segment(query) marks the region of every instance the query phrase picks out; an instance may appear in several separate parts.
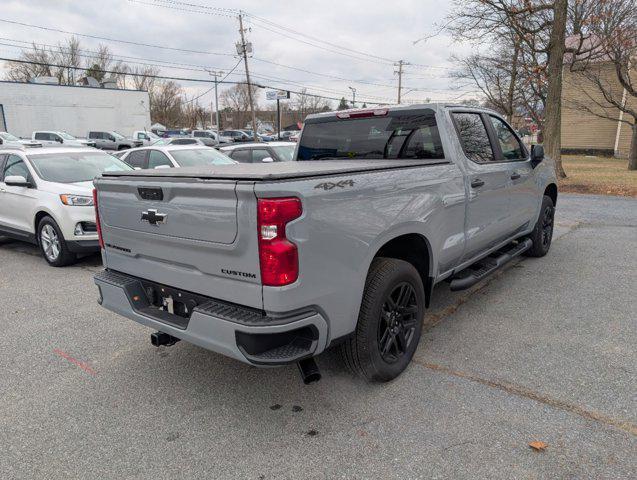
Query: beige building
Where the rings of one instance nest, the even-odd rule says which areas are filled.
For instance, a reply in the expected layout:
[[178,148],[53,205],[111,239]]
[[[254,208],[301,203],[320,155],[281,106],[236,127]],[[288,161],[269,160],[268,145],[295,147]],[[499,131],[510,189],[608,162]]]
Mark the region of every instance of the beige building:
[[[627,157],[629,152],[631,139],[631,126],[618,120],[622,119],[632,121],[632,116],[621,113],[616,107],[610,107],[597,87],[581,73],[570,71],[567,65],[563,73],[561,138],[562,152],[571,153]],[[595,68],[595,75],[603,80],[604,84],[608,86],[618,101],[624,100],[628,105],[637,104],[637,100],[626,93],[617,80],[613,67],[610,63],[599,63],[589,68]],[[587,108],[610,118],[601,118],[589,112]]]

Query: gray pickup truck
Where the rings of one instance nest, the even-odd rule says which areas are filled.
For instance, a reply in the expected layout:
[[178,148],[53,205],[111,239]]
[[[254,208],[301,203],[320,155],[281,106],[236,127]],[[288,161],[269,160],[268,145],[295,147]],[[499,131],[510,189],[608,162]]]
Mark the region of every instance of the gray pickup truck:
[[407,367],[416,349],[434,285],[447,280],[452,290],[467,289],[518,255],[545,256],[551,244],[557,190],[554,167],[539,145],[529,152],[509,125],[493,111],[449,105],[423,105],[325,113],[308,116],[297,147],[295,162],[231,165],[105,173],[95,181],[95,201],[105,270],[95,275],[101,305],[157,331],[150,336],[154,345],[170,345],[181,339],[253,365],[268,366],[297,362],[306,384],[321,377],[314,356],[337,344],[348,366],[371,381],[389,381]]
[[95,142],[96,148],[107,150],[113,150],[118,151],[127,149],[140,147],[143,146],[143,141],[128,138],[114,131],[89,131],[87,137],[89,140]]

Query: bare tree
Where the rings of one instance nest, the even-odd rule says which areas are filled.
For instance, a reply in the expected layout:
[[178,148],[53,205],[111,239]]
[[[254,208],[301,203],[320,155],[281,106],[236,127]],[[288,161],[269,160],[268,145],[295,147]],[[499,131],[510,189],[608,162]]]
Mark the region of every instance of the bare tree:
[[478,53],[464,57],[451,57],[460,68],[450,74],[452,78],[477,86],[490,106],[504,115],[511,122],[517,107],[520,103],[519,73],[520,45],[517,41],[513,46],[502,45],[489,55]]
[[14,81],[27,82],[37,77],[44,76],[55,77],[60,85],[66,85],[75,83],[75,73],[76,69],[81,68],[80,43],[77,38],[71,37],[63,43],[59,43],[56,47],[45,47],[32,43],[31,50],[22,52],[20,56],[21,62],[8,62],[8,70],[5,78]]
[[307,115],[331,110],[331,105],[328,99],[307,93],[307,89],[303,88],[298,94],[295,94],[295,98],[291,106],[295,109],[290,111],[294,113],[293,117],[297,121],[303,122]]
[[185,94],[182,104],[182,119],[181,124],[188,128],[195,129],[205,126],[207,120],[209,120],[209,111],[200,105],[196,96],[189,100]]
[[[522,73],[520,80],[521,103],[537,112],[537,100],[541,103],[540,110],[543,110],[543,118],[539,118],[542,129],[547,152],[555,161],[557,174],[561,177],[566,176],[561,164],[561,107],[562,73],[568,12],[568,0],[454,0],[454,9],[450,15],[446,29],[459,39],[495,45],[504,38],[517,40],[512,45],[518,45],[517,55],[508,58],[509,61],[515,60],[519,66],[518,71]],[[592,0],[577,0],[588,7]],[[582,8],[576,8],[577,14],[586,14]]]
[[637,17],[635,0],[607,0],[596,5],[587,28],[590,33],[589,47],[585,54],[575,54],[570,57],[570,67],[574,74],[574,86],[584,94],[585,100],[573,100],[566,108],[575,108],[598,117],[622,122],[631,128],[631,139],[628,166],[628,170],[637,170],[637,74],[634,70],[634,65],[637,59]]
[[178,125],[182,118],[182,99],[183,91],[180,85],[172,81],[158,83],[154,89],[150,93],[150,104],[151,118],[153,122],[158,122],[168,126]]
[[[220,103],[224,106],[226,111],[231,111],[233,114],[233,124],[238,128],[244,128],[249,121],[250,115],[250,103],[247,84],[238,84],[225,90],[220,95]],[[252,87],[252,94],[255,105],[255,110],[257,109],[259,89],[253,85]]]
[[158,67],[147,66],[142,67],[134,67],[130,69],[132,84],[136,90],[145,90],[149,92],[152,92],[156,83],[156,77],[159,73]]

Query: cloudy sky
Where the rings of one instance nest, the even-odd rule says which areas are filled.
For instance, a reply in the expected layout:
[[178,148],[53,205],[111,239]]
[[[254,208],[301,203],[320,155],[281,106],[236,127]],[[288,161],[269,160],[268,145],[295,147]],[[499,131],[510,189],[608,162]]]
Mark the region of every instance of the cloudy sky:
[[[350,86],[356,89],[357,100],[372,102],[395,102],[397,89],[394,61],[402,59],[412,64],[405,67],[403,96],[406,101],[457,100],[476,96],[465,87],[460,88],[449,78],[451,54],[466,54],[471,46],[455,44],[448,36],[440,35],[414,45],[414,41],[433,32],[449,11],[449,0],[340,1],[324,0],[319,2],[278,0],[240,1],[207,0],[3,0],[0,10],[0,57],[17,58],[28,42],[53,45],[64,41],[70,34],[1,21],[5,20],[108,39],[104,40],[82,36],[78,37],[88,56],[101,44],[107,44],[116,57],[127,57],[127,63],[161,63],[160,74],[197,79],[210,78],[205,69],[228,71],[237,66],[227,80],[243,80],[244,69],[236,54],[235,44],[239,37],[236,10],[246,11],[247,38],[254,45],[250,68],[256,82],[268,86],[298,90],[305,87],[308,92],[339,98],[345,96],[351,98]],[[211,87],[205,83],[181,82],[190,96],[205,93]],[[201,96],[201,102],[207,105],[213,98],[213,93]],[[265,95],[261,95],[260,103],[266,103]],[[148,47],[125,42],[145,43]]]

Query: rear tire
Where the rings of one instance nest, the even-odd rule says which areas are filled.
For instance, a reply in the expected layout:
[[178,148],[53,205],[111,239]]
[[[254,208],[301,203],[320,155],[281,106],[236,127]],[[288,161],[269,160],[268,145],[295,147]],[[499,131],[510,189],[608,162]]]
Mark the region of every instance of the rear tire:
[[542,257],[546,255],[550,248],[553,234],[554,216],[555,209],[552,199],[548,196],[544,195],[542,201],[540,213],[538,220],[532,232],[528,237],[533,241],[532,248],[523,253],[525,256],[534,257]]
[[355,333],[341,345],[341,351],[344,361],[353,372],[362,376],[372,382],[386,382],[392,380],[401,374],[409,364],[416,350],[421,335],[425,300],[423,284],[418,271],[409,263],[401,260],[386,258],[376,258],[372,263],[367,278]]
[[77,259],[76,253],[70,252],[61,231],[54,220],[49,216],[44,216],[38,224],[37,234],[39,248],[44,258],[50,266],[61,267],[74,263]]

